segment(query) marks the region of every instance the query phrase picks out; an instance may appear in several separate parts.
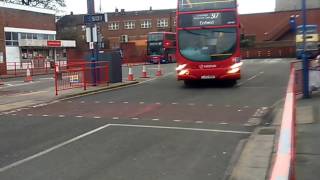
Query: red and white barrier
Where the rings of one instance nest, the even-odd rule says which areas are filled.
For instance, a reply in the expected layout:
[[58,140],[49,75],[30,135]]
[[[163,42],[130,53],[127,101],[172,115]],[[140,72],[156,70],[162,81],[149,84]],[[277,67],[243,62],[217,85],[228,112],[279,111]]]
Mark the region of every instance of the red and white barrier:
[[295,80],[295,70],[292,65],[291,69],[290,78],[288,87],[286,97],[283,113],[281,126],[280,135],[278,146],[276,157],[271,174],[270,180],[295,180],[295,151],[296,143],[295,136],[296,128],[295,130],[296,116],[296,103]]
[[32,78],[29,66],[27,68],[25,80],[23,81],[28,82],[32,82],[33,79]]

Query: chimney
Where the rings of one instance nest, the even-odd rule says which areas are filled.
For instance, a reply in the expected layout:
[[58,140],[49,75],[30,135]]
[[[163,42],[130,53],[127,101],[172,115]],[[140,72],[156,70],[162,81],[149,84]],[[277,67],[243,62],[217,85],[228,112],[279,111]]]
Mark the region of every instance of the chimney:
[[119,11],[119,9],[117,8],[115,8],[115,12],[118,13]]
[[149,10],[152,11],[152,6],[150,6]]
[[124,15],[125,13],[125,9],[121,9],[121,14]]
[[71,10],[70,15],[74,15],[73,10],[72,12]]

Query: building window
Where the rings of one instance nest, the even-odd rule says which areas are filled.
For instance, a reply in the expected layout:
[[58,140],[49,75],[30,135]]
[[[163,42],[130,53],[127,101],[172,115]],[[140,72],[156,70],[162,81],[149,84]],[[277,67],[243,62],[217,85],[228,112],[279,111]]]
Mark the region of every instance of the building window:
[[141,28],[144,29],[151,28],[152,26],[152,21],[150,20],[143,20],[141,23]]
[[135,21],[127,21],[125,22],[124,23],[124,29],[135,29]]
[[6,45],[9,46],[18,46],[18,33],[16,32],[5,32]]
[[164,27],[168,27],[169,26],[168,21],[168,19],[158,19],[157,23],[157,27],[159,27],[163,28]]
[[119,30],[119,22],[110,22],[108,25],[108,29],[111,30]]

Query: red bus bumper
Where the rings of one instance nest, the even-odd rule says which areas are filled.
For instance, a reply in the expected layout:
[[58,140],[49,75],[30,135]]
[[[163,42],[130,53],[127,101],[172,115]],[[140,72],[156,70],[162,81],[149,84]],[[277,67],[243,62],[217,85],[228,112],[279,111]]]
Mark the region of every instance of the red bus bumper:
[[228,72],[231,70],[228,68],[218,68],[214,69],[187,69],[188,72],[183,74],[180,74],[181,71],[178,71],[177,74],[177,79],[180,80],[196,80],[207,79],[226,80],[236,80],[241,79],[241,72],[240,68],[239,71],[232,73]]

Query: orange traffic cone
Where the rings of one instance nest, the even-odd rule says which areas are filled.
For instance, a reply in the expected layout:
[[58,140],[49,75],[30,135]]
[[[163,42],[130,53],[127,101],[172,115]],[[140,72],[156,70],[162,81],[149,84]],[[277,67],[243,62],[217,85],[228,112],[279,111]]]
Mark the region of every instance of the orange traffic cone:
[[159,60],[158,68],[156,74],[156,76],[160,77],[161,75],[162,77],[161,64],[160,66],[160,62]]
[[129,65],[129,70],[128,77],[128,81],[134,81],[134,75],[133,74],[131,65]]
[[147,74],[146,67],[144,64],[142,70],[142,74],[141,78],[149,78]]
[[29,65],[27,68],[26,77],[24,81],[27,82],[32,82],[32,80],[33,80],[30,72]]

